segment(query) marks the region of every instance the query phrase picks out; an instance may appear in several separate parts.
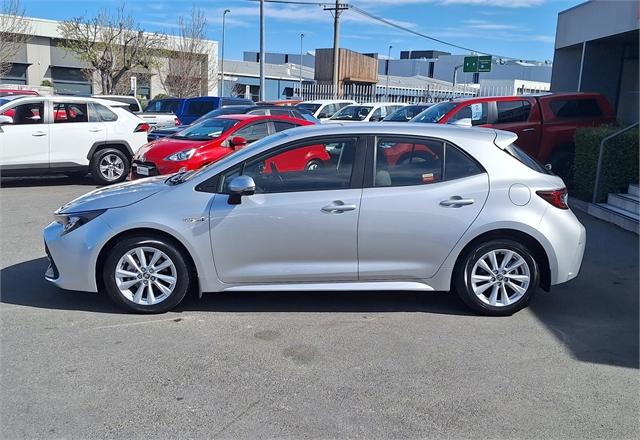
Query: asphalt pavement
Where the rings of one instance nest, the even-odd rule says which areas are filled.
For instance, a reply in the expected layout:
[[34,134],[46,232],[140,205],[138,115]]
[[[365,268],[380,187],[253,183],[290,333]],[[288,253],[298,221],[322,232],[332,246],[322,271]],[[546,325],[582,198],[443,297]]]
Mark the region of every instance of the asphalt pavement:
[[638,289],[638,236],[578,212],[589,233],[585,258],[578,278],[547,293],[540,291],[529,308],[508,318],[474,317],[452,294],[380,292],[205,294],[204,299],[188,298],[177,311],[161,315],[145,316],[122,313],[103,295],[59,290],[42,279],[46,267],[41,232],[58,206],[95,187],[87,180],[49,179],[4,179],[0,191],[0,392],[0,438],[128,438],[326,438],[538,438],[543,439],[640,438],[639,414]]

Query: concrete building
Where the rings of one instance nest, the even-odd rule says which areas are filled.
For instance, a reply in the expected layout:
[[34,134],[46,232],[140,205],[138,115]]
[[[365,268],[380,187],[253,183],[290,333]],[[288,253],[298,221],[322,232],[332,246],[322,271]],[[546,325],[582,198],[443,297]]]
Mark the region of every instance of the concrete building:
[[[45,79],[51,82],[55,93],[66,94],[101,94],[99,77],[95,73],[92,79],[87,79],[84,71],[88,66],[71,53],[60,46],[62,36],[58,29],[59,21],[31,18],[27,18],[31,29],[30,38],[19,50],[12,60],[12,66],[10,70],[4,77],[0,78],[0,84],[39,87]],[[217,53],[218,45],[216,41],[207,41],[207,53],[203,54],[203,72],[208,72],[207,77],[202,79],[202,95],[217,95],[218,82],[217,59]],[[133,73],[137,79],[137,95],[147,99],[161,93],[167,93],[161,82],[157,71],[147,71],[141,70]],[[169,59],[161,59],[159,69],[162,71]],[[169,36],[166,47],[170,48],[175,39]]]
[[604,94],[616,111],[618,120],[623,123],[638,122],[639,75],[638,68],[640,3],[636,1],[618,1],[592,0],[559,13],[558,17],[551,91],[569,91],[598,92]]

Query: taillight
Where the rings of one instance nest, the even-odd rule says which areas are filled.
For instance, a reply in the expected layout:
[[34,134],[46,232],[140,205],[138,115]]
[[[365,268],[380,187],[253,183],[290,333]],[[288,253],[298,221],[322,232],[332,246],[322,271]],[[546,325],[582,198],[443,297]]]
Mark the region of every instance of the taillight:
[[559,189],[546,191],[542,190],[538,191],[535,193],[557,208],[562,209],[568,209],[568,203],[567,205],[568,197],[568,193],[566,188]]
[[134,130],[135,133],[142,132],[148,132],[150,128],[150,127],[148,123],[139,123]]
[[181,125],[181,121],[176,117],[174,119],[175,126],[179,126]]

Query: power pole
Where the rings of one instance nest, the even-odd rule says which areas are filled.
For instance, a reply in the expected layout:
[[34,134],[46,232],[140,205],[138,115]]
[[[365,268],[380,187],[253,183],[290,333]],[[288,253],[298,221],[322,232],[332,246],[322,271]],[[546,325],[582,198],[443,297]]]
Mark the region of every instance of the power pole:
[[260,0],[260,48],[259,73],[260,77],[259,94],[259,100],[264,102],[266,94],[265,95],[266,90],[265,89],[266,85],[264,68],[265,60],[265,34],[264,11],[264,0]]
[[332,78],[334,99],[338,99],[338,83],[339,61],[339,19],[342,11],[348,9],[348,4],[340,4],[339,0],[335,0],[335,7],[324,6],[324,10],[334,11],[334,28],[333,51],[333,74]]

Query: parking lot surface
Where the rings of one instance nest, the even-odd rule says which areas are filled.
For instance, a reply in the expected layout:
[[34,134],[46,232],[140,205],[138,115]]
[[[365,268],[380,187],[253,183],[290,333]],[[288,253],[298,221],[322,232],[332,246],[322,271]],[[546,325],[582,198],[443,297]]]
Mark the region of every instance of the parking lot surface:
[[211,294],[186,300],[176,312],[151,316],[124,314],[101,295],[59,290],[42,279],[46,266],[40,230],[52,219],[51,212],[65,202],[94,188],[88,180],[50,179],[4,179],[0,191],[1,342],[0,347],[1,389],[0,438],[563,438],[639,438],[638,358],[638,236],[578,213],[588,232],[587,250],[579,278],[553,289],[551,294],[540,291],[529,308],[508,318],[475,317],[452,295],[441,293],[251,293]]

